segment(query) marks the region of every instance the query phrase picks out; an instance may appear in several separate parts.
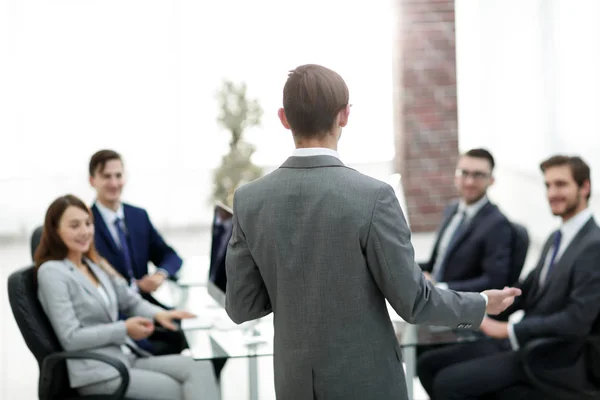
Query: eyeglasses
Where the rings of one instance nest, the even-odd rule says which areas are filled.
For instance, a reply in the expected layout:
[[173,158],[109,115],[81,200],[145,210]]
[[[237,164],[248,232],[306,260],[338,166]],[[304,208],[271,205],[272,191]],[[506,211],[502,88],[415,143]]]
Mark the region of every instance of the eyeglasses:
[[489,178],[491,175],[490,173],[479,171],[472,171],[460,169],[457,169],[454,175],[463,179],[466,179],[470,177],[474,180],[479,181]]

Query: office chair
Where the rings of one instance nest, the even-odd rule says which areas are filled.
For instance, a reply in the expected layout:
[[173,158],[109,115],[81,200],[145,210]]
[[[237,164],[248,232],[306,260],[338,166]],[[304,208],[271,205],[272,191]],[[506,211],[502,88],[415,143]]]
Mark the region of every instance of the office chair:
[[533,340],[525,345],[520,351],[520,356],[528,381],[533,387],[546,395],[548,399],[559,400],[600,400],[600,336],[597,330],[586,338],[583,341],[584,354],[588,379],[594,387],[579,391],[557,386],[550,377],[543,377],[548,366],[534,360],[549,354],[560,354],[561,350],[566,347],[577,346],[577,343],[559,338],[544,338]]
[[[37,360],[40,372],[38,386],[39,400],[46,400],[60,399],[69,400],[126,400],[124,396],[129,384],[129,374],[125,365],[119,360],[103,355],[85,351],[63,351],[48,319],[37,298],[37,288],[35,282],[35,268],[31,266],[13,272],[8,279],[8,293],[10,305],[15,319],[23,337],[28,347]],[[75,389],[70,388],[66,365],[65,361],[69,359],[94,359],[111,365],[119,372],[121,379],[121,385],[112,395],[100,395],[80,396]]]
[[512,241],[511,246],[512,254],[509,281],[511,285],[517,283],[520,276],[525,262],[529,247],[530,241],[529,235],[527,229],[519,223],[511,222],[512,234]]
[[[519,281],[520,276],[525,262],[529,247],[530,241],[529,235],[527,229],[522,225],[511,221],[512,238],[511,243],[511,259],[509,267],[509,285],[516,285]],[[505,322],[509,320],[509,315],[503,315],[499,316],[495,316],[492,318]]]
[[41,239],[43,228],[42,226],[38,226],[33,232],[31,236],[30,242],[31,256],[32,260],[33,260],[35,252],[41,240]]

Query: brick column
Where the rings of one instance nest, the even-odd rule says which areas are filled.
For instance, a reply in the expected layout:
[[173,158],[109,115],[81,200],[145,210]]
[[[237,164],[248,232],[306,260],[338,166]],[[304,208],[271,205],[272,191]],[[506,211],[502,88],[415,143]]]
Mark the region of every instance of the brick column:
[[431,232],[438,227],[443,206],[456,195],[453,183],[454,171],[458,153],[457,107],[456,98],[455,18],[453,0],[396,0],[395,7],[397,21],[394,45],[395,130],[396,147],[395,170],[401,174],[408,210],[408,214],[413,232]]

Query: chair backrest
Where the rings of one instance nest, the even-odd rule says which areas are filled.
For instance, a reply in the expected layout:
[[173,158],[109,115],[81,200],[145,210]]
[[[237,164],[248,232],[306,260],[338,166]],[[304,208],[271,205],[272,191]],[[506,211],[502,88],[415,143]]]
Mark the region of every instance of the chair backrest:
[[525,262],[529,247],[530,241],[529,235],[527,229],[522,225],[517,223],[511,222],[512,230],[512,246],[511,244],[512,255],[510,271],[510,284],[512,285],[518,282],[521,273]]
[[590,333],[587,338],[585,353],[586,370],[589,379],[596,389],[600,389],[600,314],[594,322]]
[[[40,368],[45,357],[52,353],[59,352],[63,350],[45,313],[37,297],[37,286],[35,282],[35,268],[31,266],[14,271],[8,279],[8,296],[13,315],[15,319],[26,344],[35,357]],[[52,384],[51,391],[57,395],[50,398],[65,398],[74,392],[70,387],[65,363],[60,363],[52,374]]]
[[41,239],[43,228],[42,226],[38,226],[33,232],[31,236],[30,244],[31,248],[31,256],[32,260],[33,260],[35,252],[41,240]]

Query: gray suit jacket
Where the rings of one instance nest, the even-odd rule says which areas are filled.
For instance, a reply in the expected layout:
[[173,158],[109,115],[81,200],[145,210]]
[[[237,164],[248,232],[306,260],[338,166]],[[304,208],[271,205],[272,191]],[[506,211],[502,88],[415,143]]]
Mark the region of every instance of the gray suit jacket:
[[[131,290],[124,279],[110,276],[90,260],[86,261],[104,288],[110,300],[110,306],[107,307],[98,290],[87,277],[80,272],[68,259],[60,261],[49,261],[42,264],[38,271],[38,297],[45,312],[48,317],[62,347],[67,351],[88,350],[119,359],[129,367],[129,359],[120,346],[126,344],[134,348],[138,354],[150,355],[137,347],[134,341],[127,336],[125,321],[118,320],[118,312],[131,316],[142,316],[152,319],[155,314],[162,309],[144,300],[135,292]],[[75,388],[117,377],[118,373],[114,368],[102,362],[91,360],[73,360],[67,362],[70,384]]]
[[410,232],[393,189],[387,184],[363,175],[349,168],[333,156],[290,157],[278,170],[237,190],[233,207],[233,232],[227,254],[226,267],[228,279],[226,291],[226,308],[231,319],[237,323],[258,318],[274,312],[274,369],[277,398],[289,400],[321,399],[334,400],[370,399],[387,400],[407,399],[401,352],[385,303],[386,298],[403,319],[414,324],[426,323],[451,326],[479,326],[485,314],[485,302],[479,294],[466,294],[437,289],[425,280],[422,272],[415,262]]

